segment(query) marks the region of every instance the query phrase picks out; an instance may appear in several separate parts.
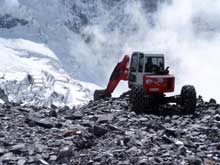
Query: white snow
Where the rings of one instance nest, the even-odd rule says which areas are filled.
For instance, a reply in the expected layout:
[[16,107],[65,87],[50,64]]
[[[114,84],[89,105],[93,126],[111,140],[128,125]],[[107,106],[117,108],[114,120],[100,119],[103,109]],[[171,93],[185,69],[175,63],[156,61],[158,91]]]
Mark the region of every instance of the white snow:
[[[93,84],[74,80],[62,69],[60,65],[59,60],[55,54],[45,45],[22,39],[8,39],[0,38],[0,55],[1,59],[0,64],[0,76],[1,86],[9,96],[10,101],[23,102],[23,104],[30,104],[40,106],[51,106],[51,104],[58,106],[78,106],[86,103],[92,99],[93,91],[99,87]],[[27,77],[28,74],[32,76],[34,82],[30,82]]]

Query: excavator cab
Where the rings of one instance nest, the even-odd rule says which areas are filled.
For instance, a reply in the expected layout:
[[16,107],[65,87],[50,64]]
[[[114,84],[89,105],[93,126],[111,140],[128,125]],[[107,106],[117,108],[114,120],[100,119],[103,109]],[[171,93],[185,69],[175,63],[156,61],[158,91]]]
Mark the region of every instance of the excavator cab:
[[164,71],[164,55],[160,54],[148,54],[138,53],[136,52],[132,54],[131,59],[130,71],[133,72],[145,73],[152,74],[158,74],[163,71]]
[[143,79],[144,75],[165,75],[169,74],[168,66],[165,70],[164,67],[164,55],[162,54],[147,54],[136,52],[134,52],[131,57],[131,61],[129,71],[129,87],[131,88],[135,85],[142,85],[143,83]]

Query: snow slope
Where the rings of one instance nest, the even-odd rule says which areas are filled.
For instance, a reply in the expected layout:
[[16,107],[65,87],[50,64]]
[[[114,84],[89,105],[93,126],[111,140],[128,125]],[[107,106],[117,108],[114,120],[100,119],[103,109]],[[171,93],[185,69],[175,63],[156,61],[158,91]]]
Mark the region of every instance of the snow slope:
[[90,83],[83,82],[71,79],[65,71],[63,70],[57,57],[48,47],[43,44],[36,43],[28,40],[20,39],[8,39],[0,38],[0,51],[1,63],[0,67],[1,79],[1,86],[9,97],[10,100],[18,102],[22,102],[25,104],[31,104],[41,106],[50,106],[53,104],[58,106],[62,106],[66,105],[71,106],[81,105],[87,103],[92,97],[93,90],[98,88],[97,86]]

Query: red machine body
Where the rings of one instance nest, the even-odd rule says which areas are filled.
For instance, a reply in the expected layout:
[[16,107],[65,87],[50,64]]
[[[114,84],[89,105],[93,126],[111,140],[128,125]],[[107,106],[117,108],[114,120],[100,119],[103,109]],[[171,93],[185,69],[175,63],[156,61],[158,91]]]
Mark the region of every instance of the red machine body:
[[173,92],[174,90],[175,79],[173,75],[167,74],[169,75],[145,75],[144,78],[143,82],[145,83],[143,83],[144,89],[146,94],[155,93],[162,93]]

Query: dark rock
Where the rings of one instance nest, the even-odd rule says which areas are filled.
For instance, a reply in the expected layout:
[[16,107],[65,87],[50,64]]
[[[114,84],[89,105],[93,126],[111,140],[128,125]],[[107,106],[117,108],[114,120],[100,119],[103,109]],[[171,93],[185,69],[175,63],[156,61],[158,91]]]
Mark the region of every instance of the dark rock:
[[159,130],[165,128],[163,126],[156,121],[154,120],[150,120],[147,122],[145,122],[144,126],[148,127],[147,128],[147,129],[151,129],[151,128],[155,130]]
[[52,109],[51,111],[50,109],[49,116],[50,117],[57,117],[57,113],[56,110]]
[[172,144],[173,142],[173,140],[165,135],[162,137],[162,138],[164,142],[168,144]]
[[37,125],[44,128],[49,128],[47,129],[53,128],[55,124],[53,122],[49,121],[49,119],[48,118],[44,118],[44,115],[40,114],[41,113],[36,113],[30,112],[28,116],[28,118],[26,118],[25,122],[29,124],[29,125],[33,127],[33,126]]
[[61,128],[63,125],[60,123],[56,123],[55,126],[57,128]]
[[149,163],[148,159],[146,158],[148,157],[141,157],[139,161],[138,160],[138,165],[148,165]]
[[6,104],[8,101],[8,97],[5,93],[4,89],[1,89],[0,87],[0,99],[4,101]]
[[164,161],[160,158],[158,157],[157,156],[156,158],[155,156],[154,161],[160,164]]
[[51,106],[52,111],[53,110],[57,109],[57,105],[56,107],[53,103]]
[[166,128],[164,132],[167,136],[171,136],[176,138],[177,136],[177,131],[174,129],[168,129]]
[[185,147],[183,146],[181,148],[180,146],[177,152],[179,156],[180,155],[186,156],[187,152]]
[[62,107],[64,108],[60,108],[60,111],[69,111],[70,109],[70,107],[66,106]]
[[209,101],[209,104],[216,104],[217,103],[215,99],[211,98]]
[[71,147],[65,147],[62,149],[61,150],[58,155],[56,161],[57,162],[63,162],[64,160],[68,160],[72,157],[74,156],[73,147],[74,146],[69,146]]
[[4,155],[6,151],[5,149],[1,148],[0,149],[0,156]]
[[197,105],[202,106],[204,105],[204,101],[201,95],[199,95],[197,99]]
[[214,117],[214,118],[216,121],[220,121],[220,115],[218,114],[217,113]]
[[28,123],[29,127],[35,127],[36,125],[35,121],[32,121],[28,119],[27,120],[26,118],[25,123]]
[[0,28],[3,28],[10,29],[19,25],[25,26],[24,25],[28,24],[28,21],[27,21],[23,19],[15,18],[8,14],[4,14],[6,15],[0,16]]
[[29,113],[30,111],[30,109],[29,108],[25,108],[21,107],[23,108],[18,108],[16,109],[22,112],[26,112]]
[[98,137],[100,137],[106,134],[108,131],[107,129],[97,126],[94,126],[92,132],[93,130],[94,135]]
[[94,144],[93,138],[90,137],[92,136],[88,137],[90,136],[83,137],[79,135],[76,139],[76,136],[73,141],[78,151],[79,150],[91,148]]
[[190,157],[188,160],[189,165],[202,165],[202,161],[201,158],[197,157]]

